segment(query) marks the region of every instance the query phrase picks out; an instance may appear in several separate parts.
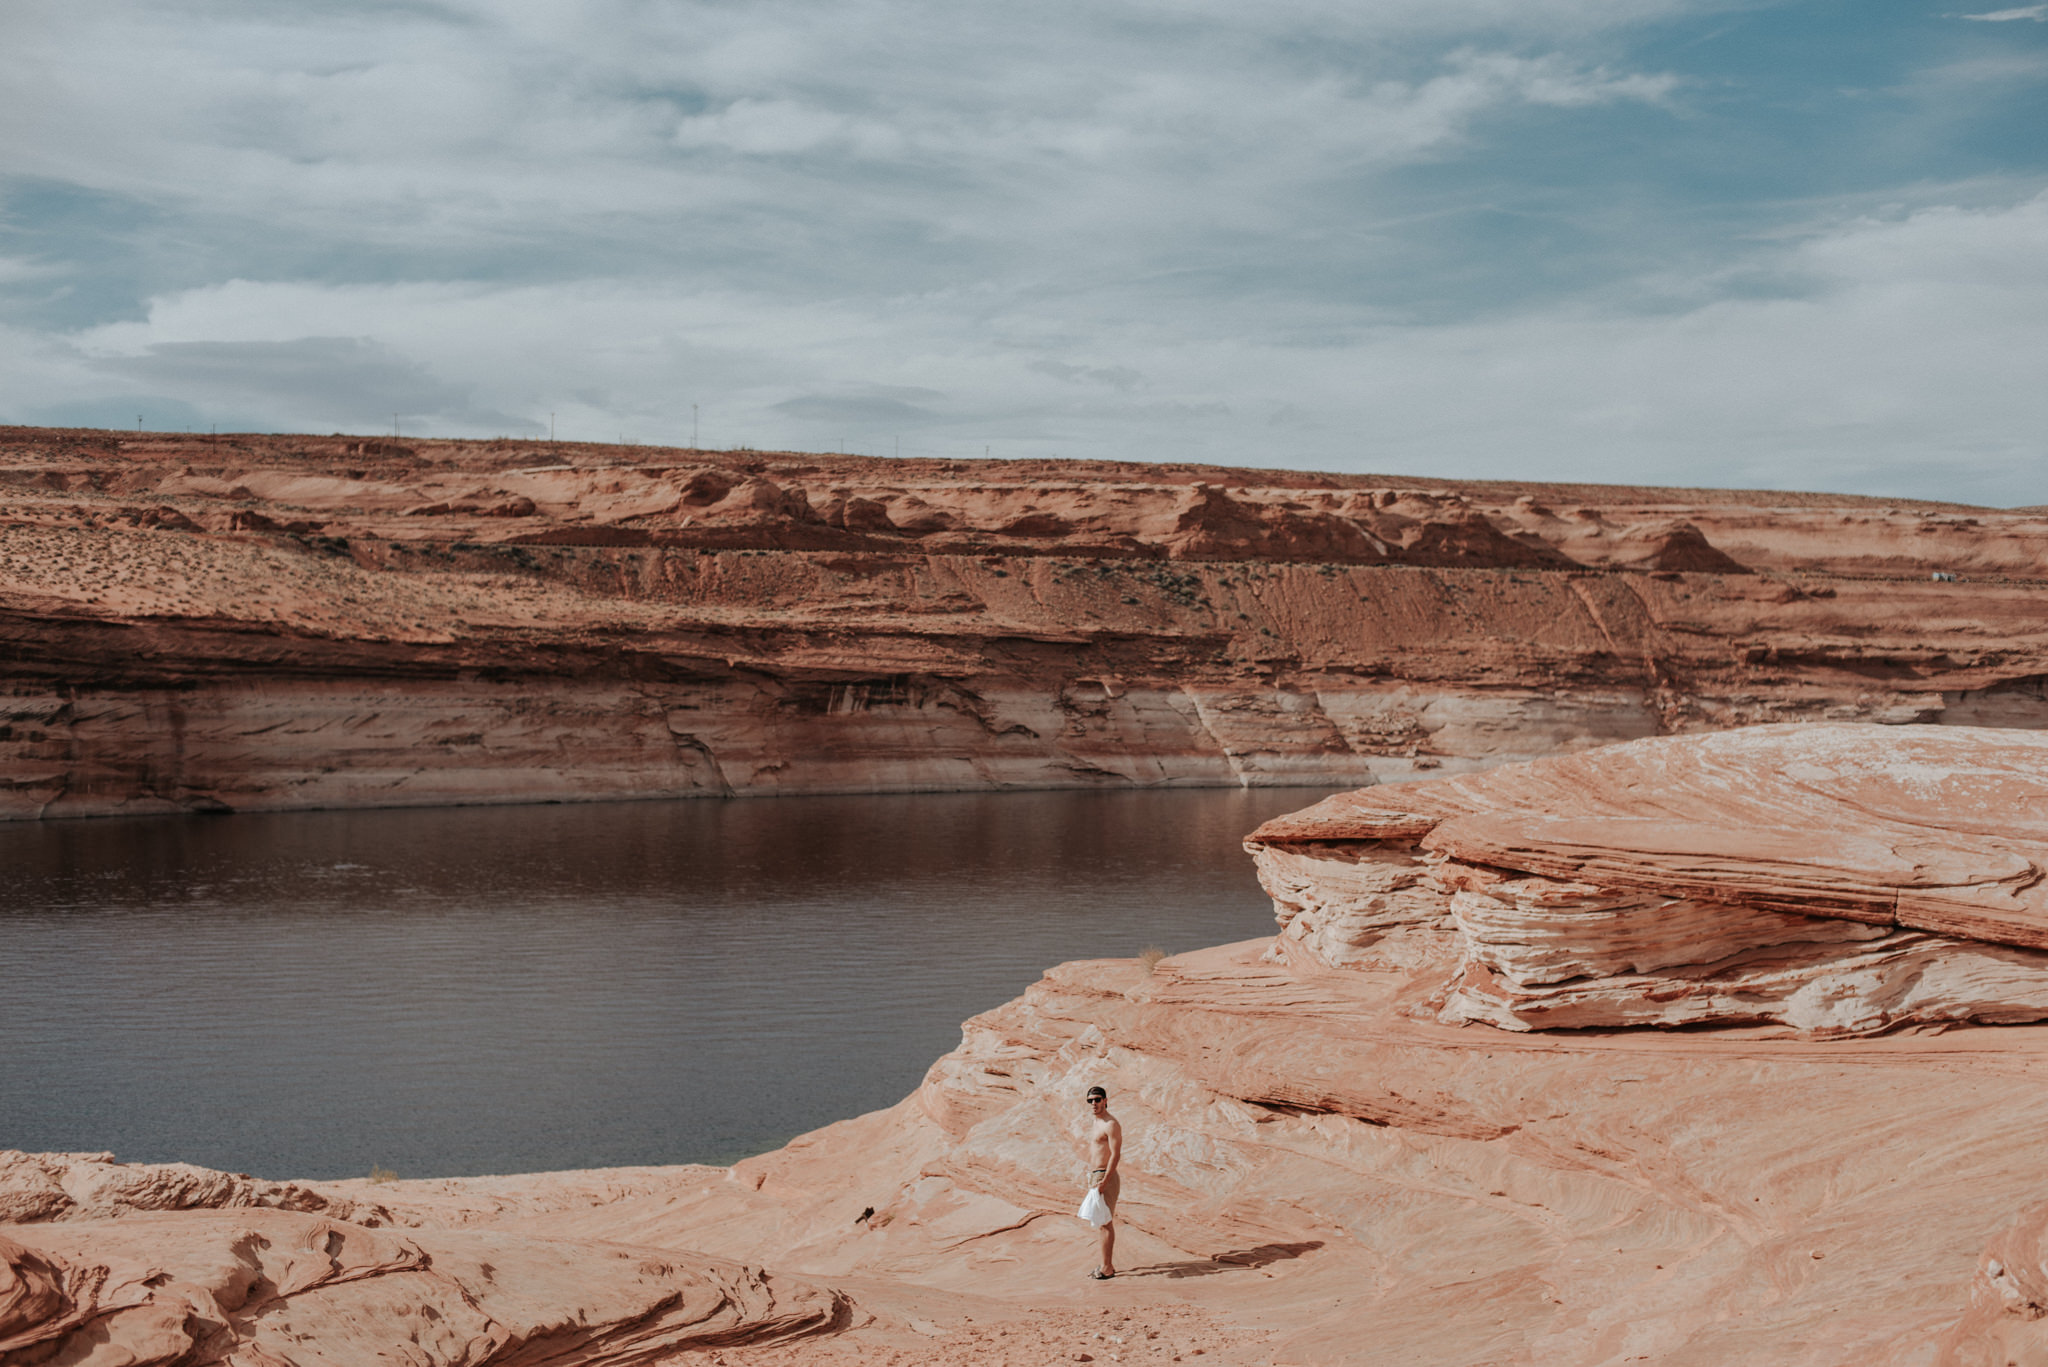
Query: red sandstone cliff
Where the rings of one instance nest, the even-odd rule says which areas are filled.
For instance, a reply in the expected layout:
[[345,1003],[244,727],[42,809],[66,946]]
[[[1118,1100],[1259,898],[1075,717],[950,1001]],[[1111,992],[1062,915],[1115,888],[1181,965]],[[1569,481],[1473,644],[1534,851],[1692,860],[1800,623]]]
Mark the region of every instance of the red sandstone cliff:
[[1175,466],[910,461],[501,442],[413,442],[0,430],[0,816],[812,791],[1108,784],[1356,784],[1438,770],[1458,772],[1618,739],[1764,721],[1830,718],[2036,727],[2048,722],[2047,515],[1831,496],[1506,484]]

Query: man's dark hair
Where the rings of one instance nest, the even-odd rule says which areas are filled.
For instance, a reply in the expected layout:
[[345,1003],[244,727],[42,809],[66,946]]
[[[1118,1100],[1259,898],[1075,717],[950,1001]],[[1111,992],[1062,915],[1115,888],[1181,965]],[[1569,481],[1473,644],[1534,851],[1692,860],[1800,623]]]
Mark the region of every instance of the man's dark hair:
[[1086,1099],[1093,1099],[1099,1097],[1105,1100],[1107,1099],[1107,1094],[1106,1089],[1099,1085],[1089,1087],[1086,1093]]

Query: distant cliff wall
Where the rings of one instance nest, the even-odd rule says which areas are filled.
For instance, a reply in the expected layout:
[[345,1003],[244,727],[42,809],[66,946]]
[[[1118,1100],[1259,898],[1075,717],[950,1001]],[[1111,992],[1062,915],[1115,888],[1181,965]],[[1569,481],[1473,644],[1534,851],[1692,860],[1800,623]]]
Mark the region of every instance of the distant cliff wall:
[[1171,467],[893,462],[761,453],[548,451],[444,441],[413,446],[288,437],[210,441],[9,430],[0,445],[0,817],[681,796],[1158,784],[1359,786],[1663,734],[1783,721],[1842,720],[2048,727],[2048,580],[1933,581],[1922,563],[2032,571],[2041,517],[1785,495],[1530,486],[1372,488],[1367,478]]
[[[264,810],[672,797],[1116,786],[1361,786],[1444,765],[1454,771],[1636,735],[1655,724],[1639,699],[1617,694],[1559,699],[1533,694],[1466,695],[1401,689],[1316,692],[1155,687],[1109,693],[1096,683],[1051,692],[960,682],[878,680],[826,689],[824,705],[797,704],[773,679],[696,683],[464,678],[452,680],[243,679],[178,689],[41,692],[16,687],[0,700],[7,714],[0,818],[24,819],[182,811]],[[1346,723],[1382,721],[1392,713],[1437,721],[1429,743],[1461,742],[1451,754],[1362,753],[1345,744]]]

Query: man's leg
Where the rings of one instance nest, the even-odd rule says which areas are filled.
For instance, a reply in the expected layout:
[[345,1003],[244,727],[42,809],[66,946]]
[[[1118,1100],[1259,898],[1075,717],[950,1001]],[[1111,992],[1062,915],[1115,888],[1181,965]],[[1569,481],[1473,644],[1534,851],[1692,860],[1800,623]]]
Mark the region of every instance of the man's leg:
[[1100,1253],[1099,1270],[1106,1274],[1114,1274],[1113,1252],[1115,1240],[1114,1214],[1120,1193],[1121,1177],[1120,1172],[1108,1176],[1100,1185],[1100,1193],[1110,1209],[1112,1219],[1104,1224],[1099,1231]]

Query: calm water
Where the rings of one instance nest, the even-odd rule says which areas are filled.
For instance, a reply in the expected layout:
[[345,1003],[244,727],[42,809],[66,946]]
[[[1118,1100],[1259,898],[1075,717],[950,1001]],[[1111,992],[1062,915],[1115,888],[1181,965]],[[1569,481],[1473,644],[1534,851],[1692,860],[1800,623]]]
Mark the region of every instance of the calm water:
[[1272,916],[1238,841],[1260,821],[1321,796],[1301,789],[815,798],[156,819],[0,826],[0,1148],[115,1151],[126,1160],[181,1160],[275,1177],[361,1176],[377,1163],[410,1177],[733,1159],[826,1123],[894,1103],[915,1087],[931,1061],[957,1044],[961,1020],[1011,998],[1059,960],[1188,949],[1267,933]]

